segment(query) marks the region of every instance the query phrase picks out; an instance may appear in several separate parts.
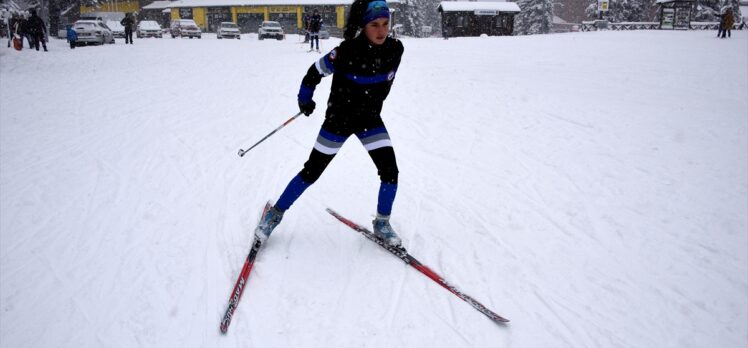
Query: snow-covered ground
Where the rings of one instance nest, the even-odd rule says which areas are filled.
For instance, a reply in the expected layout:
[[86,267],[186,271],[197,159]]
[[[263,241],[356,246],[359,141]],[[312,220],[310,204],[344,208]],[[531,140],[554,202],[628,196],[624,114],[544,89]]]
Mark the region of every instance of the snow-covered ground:
[[[290,35],[286,41],[228,40],[146,39],[124,44],[68,49],[64,41],[52,40],[49,54],[0,48],[0,347],[746,347],[748,338],[748,32],[733,30],[731,39],[719,40],[712,31],[631,31],[492,38],[404,39],[405,56],[383,114],[393,139],[401,174],[393,222],[412,254],[491,309],[513,321],[507,326],[496,325],[464,302],[332,218],[323,209],[330,206],[355,221],[368,224],[375,209],[379,177],[359,141],[350,139],[319,181],[293,206],[260,255],[227,336],[219,335],[219,323],[251,242],[251,233],[265,200],[276,199],[307,158],[325,113],[322,106],[309,118],[301,117],[241,159],[236,150],[248,147],[297,112],[296,95],[302,75],[318,55]],[[317,87],[316,105],[325,105],[330,78]],[[322,40],[323,50],[331,49],[338,40]]]

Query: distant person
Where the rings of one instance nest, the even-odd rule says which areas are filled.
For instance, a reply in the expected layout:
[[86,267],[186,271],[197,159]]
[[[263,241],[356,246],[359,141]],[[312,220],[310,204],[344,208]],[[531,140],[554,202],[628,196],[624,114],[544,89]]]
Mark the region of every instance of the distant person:
[[307,13],[307,15],[305,15],[303,19],[304,27],[304,31],[305,35],[304,39],[304,43],[309,42],[310,39],[309,34],[309,29],[310,17]]
[[27,27],[27,21],[24,15],[20,14],[15,22],[13,30],[14,34],[18,36],[21,44],[21,49],[23,46],[23,40],[25,37],[31,46],[31,42],[28,38],[26,29]]
[[314,9],[309,21],[310,43],[310,51],[314,50],[315,46],[314,44],[316,39],[316,51],[318,52],[320,51],[319,46],[319,32],[323,23],[323,21],[317,9]]
[[126,44],[133,44],[133,40],[132,33],[135,22],[134,18],[132,17],[130,13],[126,13],[125,17],[121,20],[120,24],[124,27],[125,33]]
[[43,46],[45,52],[48,52],[46,45],[46,36],[47,30],[45,24],[41,18],[37,14],[35,9],[30,9],[30,13],[31,15],[27,22],[27,32],[31,38],[31,48],[35,48],[39,52],[39,43]]
[[731,37],[731,31],[732,27],[734,24],[735,19],[731,8],[728,8],[723,16],[721,23],[722,23],[722,34],[721,38],[725,38],[726,33],[728,38]]
[[71,25],[67,25],[66,27],[67,35],[67,39],[70,45],[70,48],[73,49],[76,47],[77,38],[77,34],[75,30],[73,29]]

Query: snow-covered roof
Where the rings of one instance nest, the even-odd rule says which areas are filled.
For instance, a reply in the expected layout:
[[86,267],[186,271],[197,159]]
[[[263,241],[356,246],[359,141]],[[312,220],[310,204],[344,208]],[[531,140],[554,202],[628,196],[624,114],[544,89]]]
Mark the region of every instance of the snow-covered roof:
[[146,10],[150,10],[161,9],[171,8],[173,4],[177,3],[179,1],[158,0],[160,1],[155,1],[148,5],[142,7],[142,9]]
[[489,2],[485,1],[481,2],[473,1],[446,1],[439,4],[440,11],[447,12],[458,12],[488,11],[509,12],[520,12],[519,6],[513,2],[495,2],[493,1]]
[[697,0],[656,0],[655,3],[658,4],[666,3],[677,2],[694,2]]
[[[166,2],[170,8],[183,8],[206,7],[223,7],[246,6],[291,6],[298,5],[302,6],[323,5],[351,5],[354,0],[179,0],[177,1],[155,1],[158,2]],[[150,7],[152,4],[143,8],[153,9],[164,8],[166,7]],[[400,0],[391,0],[387,3],[400,3]]]

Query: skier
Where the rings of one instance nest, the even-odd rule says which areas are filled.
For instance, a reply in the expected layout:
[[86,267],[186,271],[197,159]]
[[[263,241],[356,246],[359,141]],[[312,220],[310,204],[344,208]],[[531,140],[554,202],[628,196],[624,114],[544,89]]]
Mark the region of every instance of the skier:
[[135,21],[132,17],[130,13],[126,13],[125,18],[122,19],[120,23],[124,28],[125,30],[125,34],[126,44],[133,44],[133,41],[132,32]]
[[[314,111],[316,105],[312,98],[315,89],[323,77],[333,75],[326,116],[313,149],[304,167],[290,182],[274,206],[265,213],[255,231],[256,238],[264,242],[281,220],[284,214],[309,186],[317,180],[349,136],[354,135],[362,142],[378,170],[380,182],[376,218],[372,221],[374,233],[391,246],[401,246],[401,240],[391,226],[389,220],[398,185],[398,170],[394,151],[388,134],[380,114],[383,103],[390,90],[404,50],[402,43],[398,40],[388,37],[390,13],[386,2],[382,0],[356,0],[351,6],[342,43],[311,66],[302,80],[298,96],[299,108],[307,117]],[[360,28],[362,33],[356,35]]]
[[319,46],[319,32],[321,28],[323,21],[319,14],[317,9],[313,9],[313,14],[309,20],[309,25],[310,47],[310,51],[315,50],[314,43],[316,39],[316,49],[318,52],[320,51]]

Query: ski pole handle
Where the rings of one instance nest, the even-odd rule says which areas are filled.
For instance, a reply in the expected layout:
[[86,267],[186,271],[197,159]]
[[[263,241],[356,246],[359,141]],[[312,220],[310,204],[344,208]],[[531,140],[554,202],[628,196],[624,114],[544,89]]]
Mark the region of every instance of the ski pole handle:
[[256,143],[249,148],[245,150],[239,149],[238,154],[241,158],[242,157],[248,152],[268,138],[281,129],[290,123],[302,114],[301,110],[300,112],[290,118],[277,128],[268,134]]

